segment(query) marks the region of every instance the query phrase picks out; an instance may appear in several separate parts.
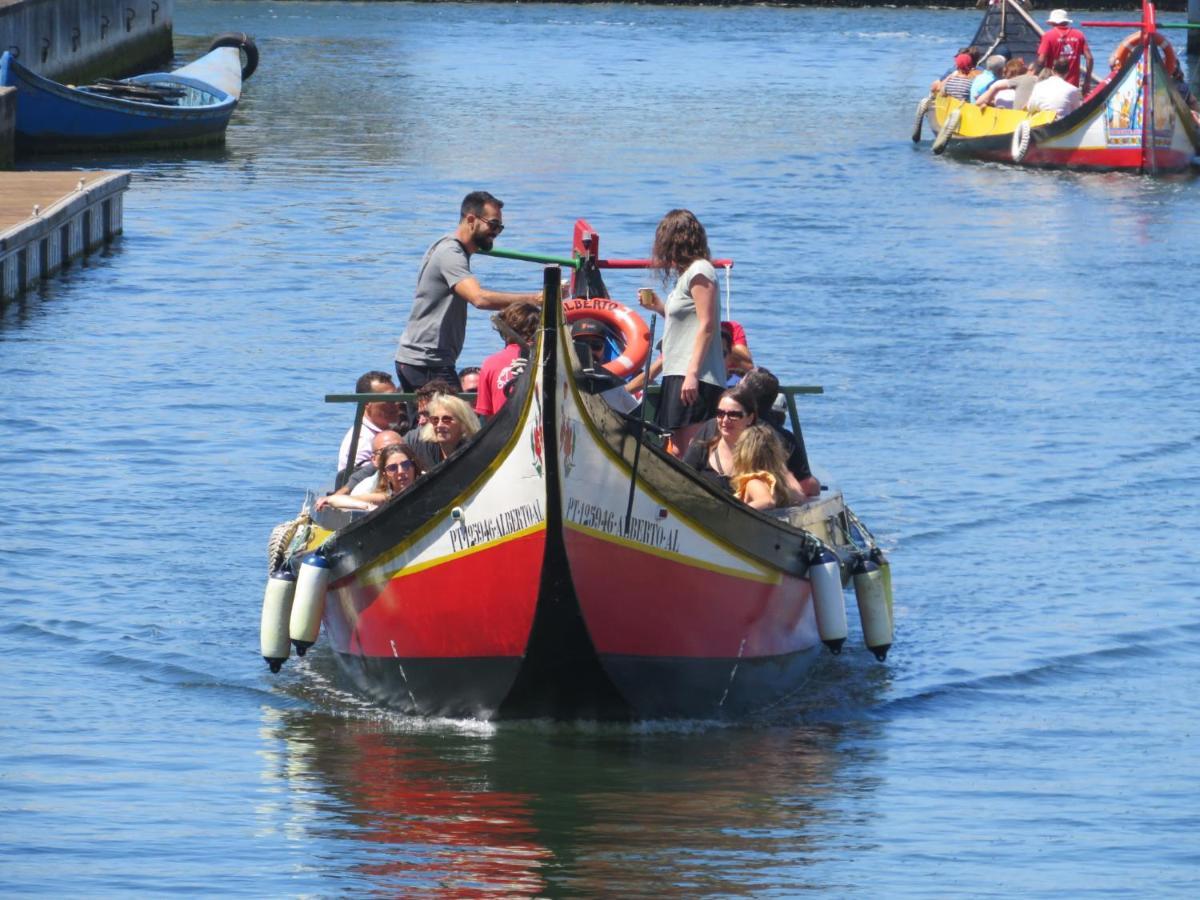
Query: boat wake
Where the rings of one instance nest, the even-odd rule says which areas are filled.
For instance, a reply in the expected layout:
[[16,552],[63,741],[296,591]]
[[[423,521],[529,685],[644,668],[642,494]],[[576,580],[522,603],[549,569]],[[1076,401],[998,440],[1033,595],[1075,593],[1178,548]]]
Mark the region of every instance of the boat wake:
[[1111,678],[1115,669],[1130,661],[1172,656],[1177,652],[1190,653],[1200,632],[1200,620],[1167,628],[1133,632],[1114,636],[1119,643],[1112,646],[1061,655],[1013,672],[984,675],[943,682],[908,695],[889,698],[873,708],[871,715],[889,716],[895,713],[924,710],[931,705],[950,703],[968,704],[978,701],[991,702],[997,694],[1018,693],[1034,688],[1047,688],[1067,679],[1097,677]]

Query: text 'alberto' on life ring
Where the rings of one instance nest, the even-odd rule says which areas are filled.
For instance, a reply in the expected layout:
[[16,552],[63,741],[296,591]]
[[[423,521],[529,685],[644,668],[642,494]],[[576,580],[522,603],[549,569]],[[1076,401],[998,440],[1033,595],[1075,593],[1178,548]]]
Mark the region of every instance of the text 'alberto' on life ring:
[[620,336],[622,347],[618,357],[604,364],[603,368],[614,376],[625,379],[641,370],[650,351],[650,337],[648,325],[634,310],[608,298],[589,298],[577,297],[562,301],[565,320],[570,323],[585,318],[597,320]]

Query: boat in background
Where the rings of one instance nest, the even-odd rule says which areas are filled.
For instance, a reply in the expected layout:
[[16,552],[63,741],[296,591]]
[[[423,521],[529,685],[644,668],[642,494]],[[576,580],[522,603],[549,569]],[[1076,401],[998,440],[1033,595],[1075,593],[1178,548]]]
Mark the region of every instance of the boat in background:
[[[1117,170],[1153,175],[1188,171],[1200,153],[1200,129],[1164,60],[1175,58],[1159,29],[1167,26],[1157,24],[1153,3],[1144,2],[1141,22],[1081,22],[1086,27],[1135,27],[1139,36],[1122,66],[1092,88],[1078,109],[1057,120],[1053,113],[983,107],[943,95],[921,99],[912,138],[919,142],[923,123],[927,120],[935,136],[932,146],[934,153],[1035,167],[1101,171]],[[990,38],[992,51],[1027,46],[1029,28],[1041,31],[1015,0],[1000,0],[988,9],[976,40]],[[1010,31],[1026,37],[1011,37]]]
[[[565,325],[559,265],[573,269],[571,309],[612,306],[600,269],[643,267],[648,261],[599,259],[596,231],[580,219],[575,228],[575,253],[565,260],[494,250],[491,255],[545,262],[543,326],[511,398],[469,443],[402,493],[367,514],[331,509],[304,514],[275,538],[262,619],[262,654],[276,671],[289,654],[289,638],[303,654],[322,627],[338,661],[360,692],[409,714],[480,718],[628,719],[744,717],[775,706],[798,692],[824,641],[836,653],[847,636],[843,586],[853,580],[869,649],[882,661],[892,641],[890,574],[882,552],[834,490],[800,506],[763,513],[744,504],[659,447],[641,418],[613,410],[603,396],[623,381],[599,365],[585,369]],[[367,403],[372,394],[332,398]]]
[[18,153],[156,149],[222,144],[227,125],[240,97],[244,81],[252,75],[258,65],[258,50],[252,38],[239,32],[218,36],[205,56],[173,72],[150,73],[119,80],[101,79],[94,84],[81,86],[64,85],[40,76],[19,63],[9,51],[0,56],[0,86],[16,87],[15,147]]
[[982,49],[980,60],[999,53],[1009,59],[1021,57],[1031,61],[1036,59],[1038,49],[1044,30],[1032,17],[1026,7],[1016,0],[989,0],[986,6],[983,19],[970,45]]

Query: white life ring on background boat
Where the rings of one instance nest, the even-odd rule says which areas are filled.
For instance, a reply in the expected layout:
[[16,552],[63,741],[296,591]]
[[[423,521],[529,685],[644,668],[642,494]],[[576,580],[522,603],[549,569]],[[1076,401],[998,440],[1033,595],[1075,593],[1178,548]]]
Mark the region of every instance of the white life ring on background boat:
[[1011,158],[1014,163],[1022,162],[1028,151],[1031,138],[1031,127],[1028,119],[1022,119],[1012,133],[1011,152]]
[[612,375],[625,379],[641,370],[650,351],[650,336],[648,327],[643,319],[630,308],[607,298],[595,298],[575,297],[563,301],[563,313],[568,324],[584,318],[597,320],[619,335],[622,342],[622,351],[620,356],[601,366]]
[[[1134,48],[1141,44],[1142,34],[1140,30],[1125,37],[1110,57],[1110,67],[1119,71],[1124,67]],[[1169,75],[1173,75],[1178,65],[1177,56],[1172,46],[1162,33],[1156,31],[1153,36],[1154,43],[1163,53],[1164,65]]]
[[932,149],[933,153],[939,155],[944,152],[946,146],[950,138],[957,128],[961,120],[961,108],[956,108],[951,111],[935,139],[932,145]]
[[916,112],[912,136],[912,141],[917,144],[920,140],[922,128],[927,111],[931,101],[930,97],[926,96],[919,101],[916,108]]

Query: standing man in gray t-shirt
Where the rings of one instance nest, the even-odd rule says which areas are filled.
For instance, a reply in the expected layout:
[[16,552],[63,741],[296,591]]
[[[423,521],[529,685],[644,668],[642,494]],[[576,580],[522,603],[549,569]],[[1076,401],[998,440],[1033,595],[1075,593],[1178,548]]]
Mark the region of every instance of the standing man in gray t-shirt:
[[456,363],[465,339],[468,304],[481,309],[500,309],[517,302],[542,303],[542,293],[518,293],[491,291],[482,287],[470,271],[470,255],[478,250],[489,251],[496,237],[503,231],[502,202],[486,191],[477,191],[466,195],[461,206],[459,223],[455,231],[439,239],[427,251],[420,268],[413,305],[405,331],[400,338],[395,357],[395,365],[403,390],[410,392],[432,379],[442,378],[457,389],[459,385]]

